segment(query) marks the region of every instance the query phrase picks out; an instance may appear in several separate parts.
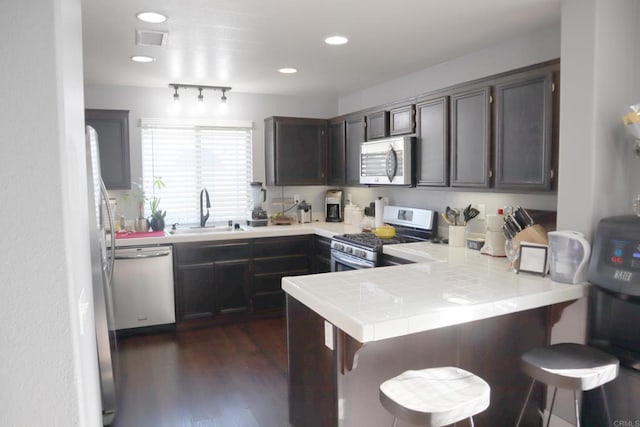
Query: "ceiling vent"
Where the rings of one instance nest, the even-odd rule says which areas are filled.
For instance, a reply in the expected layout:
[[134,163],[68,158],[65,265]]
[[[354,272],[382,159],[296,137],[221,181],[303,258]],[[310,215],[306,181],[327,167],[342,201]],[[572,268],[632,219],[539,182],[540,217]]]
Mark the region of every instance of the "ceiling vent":
[[136,44],[143,46],[162,46],[166,45],[167,40],[168,36],[168,32],[164,31],[143,30],[137,29],[136,32]]

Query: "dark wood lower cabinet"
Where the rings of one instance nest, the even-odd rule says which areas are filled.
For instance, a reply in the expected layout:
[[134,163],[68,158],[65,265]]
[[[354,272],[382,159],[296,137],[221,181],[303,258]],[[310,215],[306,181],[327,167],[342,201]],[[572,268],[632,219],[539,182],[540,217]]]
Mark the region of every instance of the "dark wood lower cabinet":
[[205,322],[227,322],[251,317],[255,314],[260,316],[274,314],[283,315],[285,303],[285,297],[281,287],[282,277],[312,273],[312,235],[297,236],[181,244],[174,245],[176,311],[178,323],[198,319]]
[[[287,317],[289,372],[289,404],[290,422],[292,426],[337,426],[339,417],[343,427],[385,427],[392,424],[392,416],[379,404],[379,386],[382,382],[407,370],[443,366],[459,366],[485,379],[491,387],[491,402],[488,409],[473,418],[477,427],[507,426],[515,424],[529,388],[530,379],[520,371],[520,356],[533,347],[547,345],[550,326],[549,307],[545,307],[379,341],[362,344],[332,325],[334,350],[325,346],[325,319],[292,297],[287,296]],[[543,387],[535,387],[522,426],[540,426],[538,411],[545,407]],[[460,422],[457,426],[467,426],[466,422]]]

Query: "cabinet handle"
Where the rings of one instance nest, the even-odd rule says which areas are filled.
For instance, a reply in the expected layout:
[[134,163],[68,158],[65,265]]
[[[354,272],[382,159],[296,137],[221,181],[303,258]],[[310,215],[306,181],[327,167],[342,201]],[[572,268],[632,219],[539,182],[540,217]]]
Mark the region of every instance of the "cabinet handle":
[[491,95],[489,95],[489,103],[492,104],[493,102],[493,96]]
[[552,93],[555,92],[556,86],[555,87],[555,82],[552,82],[551,85],[551,89]]
[[550,180],[553,180],[554,178],[554,169],[551,169],[550,172]]
[[493,176],[493,172],[492,169],[489,169],[488,173],[490,180]]

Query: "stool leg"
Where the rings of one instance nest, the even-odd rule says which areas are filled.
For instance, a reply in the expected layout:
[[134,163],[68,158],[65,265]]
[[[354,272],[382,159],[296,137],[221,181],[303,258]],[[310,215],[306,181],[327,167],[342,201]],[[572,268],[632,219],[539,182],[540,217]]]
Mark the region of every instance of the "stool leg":
[[394,417],[394,418],[393,422],[392,427],[396,427],[397,422],[397,418]]
[[557,388],[554,388],[554,389],[551,406],[549,412],[549,414],[547,420],[546,427],[549,427],[551,416],[552,414],[555,401],[556,398]]
[[601,391],[604,404],[605,411],[607,419],[607,425],[612,425],[610,412],[609,409],[608,401],[606,396],[604,384],[601,387]]
[[472,415],[470,418],[469,416],[470,426],[470,427],[474,427],[474,423]]
[[579,403],[577,394],[575,390],[573,391],[574,399],[575,410],[576,422],[576,427],[580,427],[580,420]]
[[516,424],[516,427],[518,427],[519,426],[524,414],[527,404],[533,389],[535,383],[535,379],[533,379],[530,386],[528,393]]

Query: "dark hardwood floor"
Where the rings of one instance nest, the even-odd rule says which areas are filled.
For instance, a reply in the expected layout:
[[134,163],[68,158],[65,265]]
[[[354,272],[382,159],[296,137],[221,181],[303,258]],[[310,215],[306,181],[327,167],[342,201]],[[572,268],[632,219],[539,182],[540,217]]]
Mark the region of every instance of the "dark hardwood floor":
[[284,318],[275,318],[230,325],[209,327],[197,330],[119,338],[119,382],[118,411],[113,427],[171,426],[192,427],[288,427],[286,323]]

